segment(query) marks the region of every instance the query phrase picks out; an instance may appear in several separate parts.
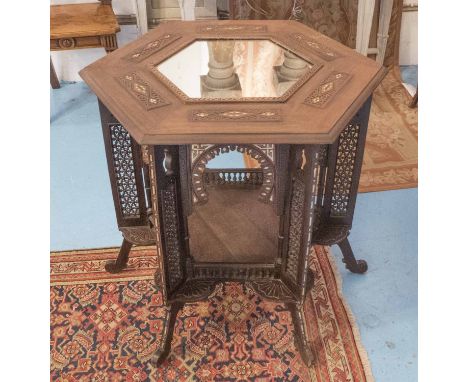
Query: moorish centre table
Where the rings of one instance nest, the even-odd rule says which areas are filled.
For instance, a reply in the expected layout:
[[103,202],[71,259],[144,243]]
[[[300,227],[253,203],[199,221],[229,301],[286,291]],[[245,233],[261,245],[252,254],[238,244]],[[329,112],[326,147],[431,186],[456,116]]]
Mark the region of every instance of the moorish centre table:
[[[154,245],[158,268],[154,278],[169,309],[160,347],[153,359],[158,365],[168,356],[177,314],[186,302],[206,300],[220,281],[243,281],[265,298],[284,302],[291,311],[296,345],[305,363],[311,366],[315,356],[312,340],[308,337],[303,304],[315,278],[308,265],[312,244],[340,246],[347,269],[360,274],[368,270],[365,261],[355,259],[347,238],[351,229],[364,149],[372,93],[386,72],[381,65],[295,21],[254,21],[168,22],[85,68],[80,74],[98,97],[109,173],[118,226],[124,237],[118,258],[105,266],[108,272],[120,272],[126,265],[132,245]],[[222,168],[222,156],[232,152],[248,160],[249,168]]]

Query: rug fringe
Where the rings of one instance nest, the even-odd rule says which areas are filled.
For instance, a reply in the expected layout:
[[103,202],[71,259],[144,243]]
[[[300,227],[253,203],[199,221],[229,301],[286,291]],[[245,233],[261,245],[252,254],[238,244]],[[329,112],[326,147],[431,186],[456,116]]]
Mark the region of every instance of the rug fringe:
[[352,330],[355,340],[358,351],[364,370],[365,377],[367,382],[375,382],[367,352],[363,346],[358,325],[351,309],[343,294],[342,287],[343,283],[341,275],[336,263],[330,247],[328,246],[323,246],[328,257],[331,268],[336,280],[337,286],[337,292],[341,300],[346,312],[351,325]]

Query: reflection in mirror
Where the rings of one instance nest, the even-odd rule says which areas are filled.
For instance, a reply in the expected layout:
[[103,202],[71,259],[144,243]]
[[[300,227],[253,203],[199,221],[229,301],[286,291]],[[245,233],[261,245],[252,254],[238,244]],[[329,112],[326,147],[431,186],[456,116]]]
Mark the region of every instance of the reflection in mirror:
[[207,163],[206,168],[211,169],[219,169],[240,168],[245,168],[246,166],[244,159],[244,155],[237,151],[230,151],[217,156],[216,156]]
[[[203,178],[204,186],[208,195],[208,200],[204,203],[194,202],[192,212],[188,219],[190,253],[196,262],[274,263],[278,251],[279,217],[275,214],[272,204],[260,201],[259,197],[264,178],[262,168],[245,168],[242,154],[235,151],[230,151],[219,155],[209,160],[203,172]],[[238,168],[225,168],[227,163]]]
[[203,41],[199,40],[192,43],[156,67],[156,74],[160,73],[170,82],[183,92],[188,98],[219,99],[260,98],[258,97],[276,98],[281,96],[312,68],[311,64],[275,43],[269,40],[215,40]]

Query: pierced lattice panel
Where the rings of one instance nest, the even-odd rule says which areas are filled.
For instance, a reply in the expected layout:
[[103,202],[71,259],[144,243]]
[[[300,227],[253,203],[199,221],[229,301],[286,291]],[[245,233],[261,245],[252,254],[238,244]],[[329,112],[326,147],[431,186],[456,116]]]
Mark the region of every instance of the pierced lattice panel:
[[112,124],[110,127],[110,133],[112,148],[112,155],[114,168],[121,211],[124,218],[140,218],[140,209],[133,158],[132,141],[130,135],[121,124]]
[[360,128],[359,124],[351,123],[341,132],[339,139],[332,194],[331,201],[331,216],[345,216],[348,211],[348,205],[349,203],[353,177],[353,173],[356,160]]

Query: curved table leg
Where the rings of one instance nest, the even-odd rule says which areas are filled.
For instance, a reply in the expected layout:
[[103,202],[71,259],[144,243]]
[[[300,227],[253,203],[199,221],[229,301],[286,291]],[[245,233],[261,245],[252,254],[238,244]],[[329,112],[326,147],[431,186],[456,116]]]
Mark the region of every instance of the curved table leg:
[[117,258],[115,261],[110,261],[106,263],[105,268],[107,272],[112,273],[118,273],[122,271],[126,266],[128,262],[129,255],[132,245],[132,243],[128,241],[124,238]]
[[168,316],[167,314],[164,330],[162,334],[161,344],[160,348],[156,351],[152,357],[152,361],[156,366],[160,366],[162,364],[169,354],[171,349],[171,344],[176,320],[178,312],[183,308],[184,304],[185,303],[177,301],[170,304],[168,308]]
[[293,322],[294,326],[294,330],[295,342],[298,349],[304,362],[308,367],[312,366],[316,359],[315,352],[312,347],[312,344],[308,336],[305,317],[303,309],[303,304],[297,303],[292,303],[290,302],[285,304],[291,312]]
[[367,262],[364,260],[356,260],[349,242],[348,238],[345,239],[338,243],[343,256],[343,260],[342,261],[346,264],[346,268],[352,272],[355,273],[361,274],[366,272],[368,268]]

